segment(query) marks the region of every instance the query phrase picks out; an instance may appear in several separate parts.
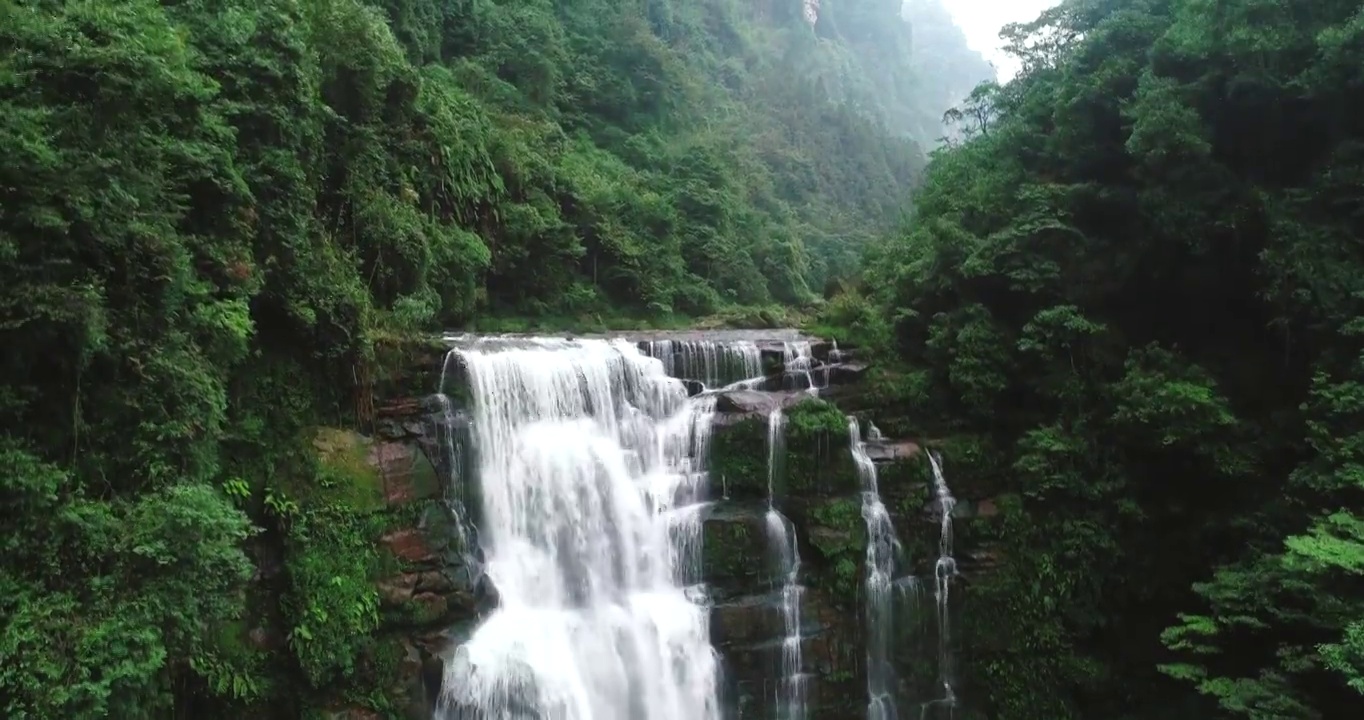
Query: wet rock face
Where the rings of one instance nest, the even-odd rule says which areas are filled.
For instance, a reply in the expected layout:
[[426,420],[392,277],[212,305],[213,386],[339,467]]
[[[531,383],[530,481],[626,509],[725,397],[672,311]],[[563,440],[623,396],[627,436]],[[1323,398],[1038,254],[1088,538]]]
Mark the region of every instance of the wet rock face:
[[[405,717],[423,720],[431,718],[441,678],[440,654],[448,645],[447,630],[472,622],[480,611],[496,603],[495,590],[464,546],[464,536],[448,504],[451,474],[458,464],[442,439],[463,430],[464,416],[428,398],[396,398],[377,407],[374,437],[335,428],[321,428],[312,441],[320,462],[356,474],[368,474],[379,491],[374,513],[382,517],[385,528],[378,540],[387,574],[376,581],[381,603],[380,642],[390,646],[398,662],[388,696]],[[365,718],[367,710],[345,709],[335,711],[335,718]]]
[[[867,697],[865,614],[867,535],[861,500],[862,487],[850,454],[846,413],[837,405],[845,397],[858,398],[868,367],[827,345],[822,358],[817,349],[810,374],[820,391],[815,398],[798,381],[806,376],[769,365],[768,379],[752,388],[720,392],[709,460],[713,505],[705,525],[703,578],[712,592],[711,639],[724,661],[727,711],[743,717],[772,717],[776,711],[784,636],[779,580],[772,571],[770,542],[763,534],[770,482],[773,505],[792,523],[801,559],[801,660],[806,679],[807,718],[865,718]],[[895,622],[890,656],[904,700],[937,697],[935,615],[932,581],[940,530],[939,517],[923,510],[932,507],[931,472],[918,439],[886,438],[868,441],[864,447],[877,469],[879,494],[892,519],[902,546],[894,596]],[[956,604],[970,596],[972,580],[985,576],[999,561],[999,549],[971,545],[971,521],[999,513],[994,499],[973,497],[962,487],[953,514],[958,536],[956,553],[964,582],[953,589]],[[784,415],[784,442],[773,477],[768,476],[768,414],[779,407]],[[900,707],[917,718],[921,707]],[[876,399],[861,398],[869,408]]]
[[[771,560],[772,549],[765,533],[765,503],[722,502],[705,520],[703,575],[711,590],[713,604],[710,617],[711,638],[724,663],[724,700],[735,717],[772,717],[777,684],[782,676],[783,641],[788,633],[782,607],[782,582]],[[801,605],[801,650],[807,708],[811,717],[858,717],[864,686],[858,685],[859,667],[863,654],[857,609],[843,607],[845,599],[819,578],[827,559],[808,546],[801,548],[801,558],[813,570],[801,583],[806,586]]]
[[[865,707],[864,653],[857,597],[865,551],[865,529],[858,502],[858,480],[848,447],[847,419],[836,408],[803,391],[789,392],[735,391],[722,394],[710,452],[712,493],[720,496],[704,524],[703,577],[713,597],[711,637],[725,664],[725,702],[731,712],[744,717],[771,717],[776,710],[777,687],[782,678],[783,642],[787,635],[781,600],[782,579],[774,571],[772,540],[767,536],[765,515],[769,500],[792,524],[801,561],[800,647],[808,717],[861,717]],[[783,448],[769,486],[768,412],[783,408]]]
[[722,602],[730,598],[739,597],[759,589],[769,589],[777,579],[768,558],[770,552],[762,506],[756,502],[747,503],[725,502],[716,505],[709,509],[703,522],[702,572],[712,599]]

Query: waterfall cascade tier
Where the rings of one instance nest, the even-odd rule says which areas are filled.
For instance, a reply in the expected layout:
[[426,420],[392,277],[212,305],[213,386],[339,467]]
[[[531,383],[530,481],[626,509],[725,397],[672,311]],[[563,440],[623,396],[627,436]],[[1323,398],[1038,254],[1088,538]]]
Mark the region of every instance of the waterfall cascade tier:
[[945,479],[940,458],[931,451],[928,456],[933,476],[933,487],[936,510],[940,518],[939,543],[939,554],[934,566],[934,593],[938,633],[938,680],[942,688],[942,697],[929,703],[946,707],[950,712],[957,704],[951,642],[950,586],[957,573],[956,561],[953,555],[952,518],[956,502]]
[[780,408],[775,408],[768,415],[768,463],[768,504],[764,519],[767,538],[774,560],[776,580],[780,585],[780,608],[782,619],[782,649],[774,708],[776,720],[804,720],[806,715],[805,682],[802,647],[801,606],[804,588],[800,583],[800,556],[795,527],[777,508],[775,482],[780,469],[783,452],[783,433],[784,417]]
[[[866,717],[870,720],[895,720],[898,716],[895,687],[896,679],[889,655],[889,644],[894,632],[894,588],[897,557],[901,547],[889,514],[880,497],[876,465],[868,454],[862,438],[858,420],[854,417],[848,417],[849,445],[862,486],[862,516],[866,524],[867,540],[865,567],[865,617],[868,704]],[[880,432],[872,424],[868,429],[868,439],[880,440]]]
[[[770,392],[814,389],[821,390],[833,385],[856,382],[867,369],[866,364],[857,361],[855,351],[841,350],[836,342],[819,340],[804,336],[793,330],[714,330],[704,331],[657,333],[634,332],[615,335],[585,335],[570,339],[576,341],[628,342],[637,345],[644,354],[662,361],[666,374],[683,380],[690,394],[728,390],[753,390]],[[545,337],[517,334],[481,336],[456,334],[446,336],[445,341],[461,345],[476,343],[515,346],[545,341]]]
[[464,720],[519,718],[582,720],[718,720],[717,669],[708,634],[707,611],[697,590],[700,511],[705,489],[704,454],[714,400],[689,398],[679,381],[666,375],[662,364],[624,341],[523,340],[476,344],[458,350],[472,396],[474,465],[483,505],[480,532],[487,574],[498,591],[499,605],[449,660],[437,717]]
[[[854,386],[864,371],[853,350],[797,335],[738,335],[549,338],[520,336],[446,337],[452,349],[442,369],[441,393],[427,406],[438,419],[439,461],[451,483],[445,495],[468,566],[488,589],[471,630],[451,628],[435,720],[796,720],[864,714],[871,720],[951,717],[957,704],[947,599],[955,569],[951,546],[951,498],[934,455],[935,524],[920,528],[940,538],[933,584],[917,580],[897,538],[896,523],[916,520],[924,470],[915,441],[883,439],[876,427],[831,405],[864,399]],[[937,651],[914,646],[936,626]],[[938,601],[916,607],[920,586]]]

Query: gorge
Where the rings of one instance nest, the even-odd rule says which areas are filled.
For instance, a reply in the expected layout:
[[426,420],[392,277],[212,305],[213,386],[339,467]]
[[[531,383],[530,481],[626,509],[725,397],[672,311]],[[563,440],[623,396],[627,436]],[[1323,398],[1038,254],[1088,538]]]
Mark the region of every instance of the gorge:
[[1064,0],[999,36],[1019,72],[1003,84],[955,25],[963,0],[0,0],[0,442],[0,716],[14,720],[580,720],[584,718],[1035,720],[1358,720],[1364,707],[1364,11],[1357,0]]
[[430,556],[448,556],[481,590],[460,595],[464,606],[432,619],[430,635],[416,637],[428,669],[411,716],[432,712],[438,720],[486,720],[505,717],[634,720],[974,717],[945,680],[949,677],[945,562],[951,502],[934,495],[940,476],[913,442],[886,440],[875,428],[871,411],[845,416],[836,403],[856,396],[866,367],[855,350],[790,331],[716,331],[645,337],[449,336],[450,349],[430,372],[438,392],[418,402],[397,403],[418,413],[432,466],[443,480],[432,501],[448,509],[448,522],[417,530]]

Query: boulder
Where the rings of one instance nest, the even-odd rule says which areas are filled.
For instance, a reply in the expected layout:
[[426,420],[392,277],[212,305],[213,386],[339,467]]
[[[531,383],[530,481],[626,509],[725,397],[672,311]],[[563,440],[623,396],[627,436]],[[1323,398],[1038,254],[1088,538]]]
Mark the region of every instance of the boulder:
[[861,381],[869,369],[869,364],[857,362],[844,362],[826,366],[823,371],[827,374],[828,381],[830,385],[855,383]]
[[916,442],[906,440],[887,442],[867,442],[864,447],[869,458],[875,462],[889,462],[908,459],[918,454],[921,448]]
[[381,600],[390,605],[400,605],[412,599],[419,577],[418,573],[403,573],[381,581],[377,584]]
[[718,395],[716,405],[717,414],[740,414],[746,417],[761,416],[765,417],[775,409],[787,410],[812,396],[802,390],[771,391],[755,389],[721,391]]
[[762,392],[754,390],[735,390],[720,393],[717,398],[716,405],[716,411],[722,413],[754,413],[767,414],[781,405],[777,396],[772,393]]
[[381,544],[387,548],[390,553],[407,562],[417,564],[426,564],[433,563],[437,560],[437,556],[427,542],[425,536],[420,530],[413,528],[391,531],[381,538]]

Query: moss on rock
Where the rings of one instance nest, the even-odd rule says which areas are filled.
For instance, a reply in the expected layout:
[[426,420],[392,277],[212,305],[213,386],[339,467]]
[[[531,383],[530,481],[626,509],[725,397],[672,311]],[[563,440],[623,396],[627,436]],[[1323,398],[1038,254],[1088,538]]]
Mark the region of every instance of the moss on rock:
[[784,493],[793,496],[824,496],[853,494],[859,491],[859,483],[850,452],[846,417],[832,404],[812,397],[787,410]]
[[821,587],[829,592],[834,604],[846,608],[855,606],[858,596],[858,585],[866,555],[867,535],[859,501],[849,497],[839,497],[825,500],[810,507],[809,516],[808,541],[819,554],[818,562],[814,563],[816,576]]
[[724,497],[745,500],[761,499],[767,497],[767,426],[763,419],[755,417],[730,424],[716,426],[711,440],[710,455],[710,479],[713,490],[718,490]]
[[318,472],[306,482],[296,482],[290,487],[291,495],[302,503],[315,503],[361,511],[379,510],[384,507],[384,482],[381,470],[373,463],[371,456],[374,444],[370,438],[353,431],[330,427],[319,427],[313,432],[312,445],[316,452]]
[[767,558],[768,547],[763,517],[756,510],[728,505],[723,505],[712,510],[703,523],[702,577],[717,598],[724,599],[754,592],[759,589],[764,589],[773,576]]

